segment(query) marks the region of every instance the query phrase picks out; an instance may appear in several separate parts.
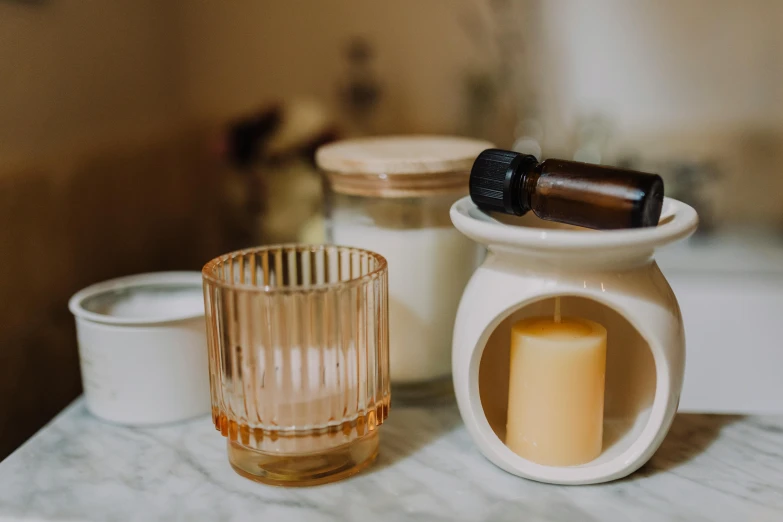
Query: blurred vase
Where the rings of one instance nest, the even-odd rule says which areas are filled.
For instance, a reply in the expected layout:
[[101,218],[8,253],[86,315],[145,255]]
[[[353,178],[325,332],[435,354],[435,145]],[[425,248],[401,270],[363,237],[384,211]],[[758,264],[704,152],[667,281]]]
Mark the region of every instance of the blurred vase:
[[314,166],[314,152],[317,147],[333,140],[337,134],[326,110],[319,104],[307,101],[293,101],[282,104],[273,105],[251,116],[232,123],[227,134],[226,156],[232,167],[225,184],[229,209],[231,236],[235,238],[232,247],[239,248],[260,244],[300,242],[315,243],[322,242],[324,235],[322,224],[323,193],[321,176]]

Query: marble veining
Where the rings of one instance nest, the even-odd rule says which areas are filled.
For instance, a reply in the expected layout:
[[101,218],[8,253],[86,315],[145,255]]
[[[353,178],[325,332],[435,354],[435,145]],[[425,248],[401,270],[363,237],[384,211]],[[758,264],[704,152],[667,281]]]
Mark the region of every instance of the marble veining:
[[637,473],[621,481],[603,485],[560,487],[528,481],[503,472],[481,456],[463,427],[455,406],[432,409],[394,408],[381,433],[381,453],[375,466],[361,475],[339,483],[304,489],[285,489],[261,485],[237,476],[227,463],[224,439],[214,430],[208,417],[165,427],[138,429],[112,425],[93,418],[79,399],[0,465],[0,521],[260,521],[501,521],[739,521],[768,522],[783,521],[783,417],[759,417],[678,415],[669,436],[653,459]]

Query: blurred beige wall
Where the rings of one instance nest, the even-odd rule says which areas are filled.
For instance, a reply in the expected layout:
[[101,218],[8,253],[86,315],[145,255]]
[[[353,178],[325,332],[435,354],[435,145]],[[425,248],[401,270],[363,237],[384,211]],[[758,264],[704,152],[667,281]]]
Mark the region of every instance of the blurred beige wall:
[[[162,132],[192,119],[221,120],[283,97],[315,97],[328,104],[339,115],[336,90],[346,71],[344,47],[352,36],[369,36],[376,49],[376,69],[385,89],[379,129],[383,132],[458,132],[464,124],[466,75],[478,73],[498,74],[498,22],[492,12],[511,12],[528,39],[517,43],[533,58],[522,73],[533,95],[530,105],[545,124],[545,152],[566,153],[572,149],[574,128],[581,117],[600,113],[615,125],[615,146],[710,150],[711,135],[775,135],[783,128],[783,15],[783,2],[772,0],[661,0],[629,3],[623,0],[509,0],[501,3],[476,0],[283,2],[267,0],[137,1],[60,0],[36,3],[2,2],[0,10],[0,163],[93,140],[111,141],[116,136]],[[518,107],[504,99],[495,121],[497,141],[509,145]]]
[[369,35],[376,49],[377,71],[386,91],[377,127],[380,132],[465,132],[466,76],[481,73],[495,77],[503,88],[502,53],[518,48],[517,56],[512,56],[508,92],[500,94],[487,138],[510,147],[517,118],[533,115],[544,124],[543,153],[568,157],[574,151],[577,128],[582,117],[599,116],[609,121],[612,134],[605,157],[609,161],[629,152],[653,161],[688,159],[717,161],[725,177],[712,189],[722,220],[778,224],[783,222],[783,207],[776,195],[783,187],[783,113],[783,2],[776,0],[650,0],[642,2],[619,0],[510,0],[502,3],[471,0],[287,2],[240,0],[231,4],[210,0],[182,10],[185,98],[192,112],[212,119],[243,112],[267,100],[301,96],[315,97],[329,104],[339,117],[336,90],[345,73],[344,46],[353,35]]
[[180,35],[175,29],[179,11],[176,3],[153,0],[55,0],[35,2],[0,1],[0,150],[0,166],[22,164],[47,158],[62,162],[63,156],[130,137],[166,132],[182,118],[180,58],[177,53]]
[[720,221],[759,223],[780,226],[783,222],[783,77],[783,2],[776,0],[661,0],[638,2],[619,0],[547,0],[541,3],[541,51],[537,68],[541,70],[542,118],[546,130],[545,151],[565,154],[574,149],[574,131],[580,118],[599,114],[613,126],[608,157],[630,152],[650,160],[705,160],[718,162],[724,176],[713,189]]
[[[379,125],[380,132],[454,132],[459,129],[464,111],[464,85],[466,74],[478,71],[490,71],[497,66],[498,50],[491,33],[493,22],[488,2],[477,0],[403,0],[394,2],[342,0],[323,2],[297,2],[238,0],[229,4],[218,0],[208,0],[182,10],[186,61],[187,101],[195,111],[215,118],[255,108],[262,101],[290,97],[318,97],[339,114],[336,89],[346,73],[345,47],[353,36],[367,36],[374,47],[376,70],[384,89]],[[515,2],[523,7],[530,1]]]
[[454,132],[461,125],[466,74],[491,71],[497,66],[497,46],[492,37],[493,22],[488,4],[478,0],[405,0],[398,2],[335,0],[328,2],[296,2],[241,0],[229,3],[213,0],[199,2],[142,0],[61,0],[30,3],[0,2],[0,77],[5,79],[0,85],[0,166],[28,162],[30,158],[52,157],[61,162],[64,154],[121,140],[165,133],[191,119],[219,121],[284,97],[314,97],[327,104],[339,119],[337,89],[346,72],[345,47],[353,36],[368,36],[376,50],[376,71],[383,85],[384,100],[379,118],[380,132]]
[[130,273],[177,269],[199,269],[207,259],[223,251],[214,196],[220,189],[213,159],[204,154],[204,137],[199,127],[191,124],[185,109],[177,23],[180,5],[158,0],[65,0],[15,1],[0,1],[0,254],[3,260],[0,291],[0,460],[79,394],[80,384],[74,322],[67,308],[67,300],[76,290],[95,282]]
[[670,132],[700,134],[716,129],[737,128],[783,128],[783,2],[776,0],[661,0],[638,2],[619,0],[548,0],[541,3],[541,27],[547,66],[550,125],[574,126],[576,118],[595,112],[605,114],[628,136]]

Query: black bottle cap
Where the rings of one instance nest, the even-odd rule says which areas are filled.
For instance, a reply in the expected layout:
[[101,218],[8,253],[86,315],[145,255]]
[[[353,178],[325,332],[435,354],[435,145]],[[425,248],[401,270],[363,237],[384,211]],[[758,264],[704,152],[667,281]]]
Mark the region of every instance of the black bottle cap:
[[538,162],[534,156],[520,154],[516,152],[497,149],[487,149],[480,154],[475,161],[471,170],[469,185],[471,199],[478,207],[484,210],[501,212],[516,215],[522,215],[529,209],[521,197],[521,183],[528,166],[535,166]]

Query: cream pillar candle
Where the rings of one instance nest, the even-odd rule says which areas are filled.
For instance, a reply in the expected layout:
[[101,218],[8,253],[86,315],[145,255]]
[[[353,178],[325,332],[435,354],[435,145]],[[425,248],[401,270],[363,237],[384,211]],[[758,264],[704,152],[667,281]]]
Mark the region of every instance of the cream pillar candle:
[[606,329],[600,324],[580,318],[559,318],[559,305],[555,318],[531,318],[521,320],[514,324],[511,331],[510,374],[506,445],[522,457],[538,464],[556,466],[569,466],[587,463],[600,455],[602,449],[603,415],[606,357]]

